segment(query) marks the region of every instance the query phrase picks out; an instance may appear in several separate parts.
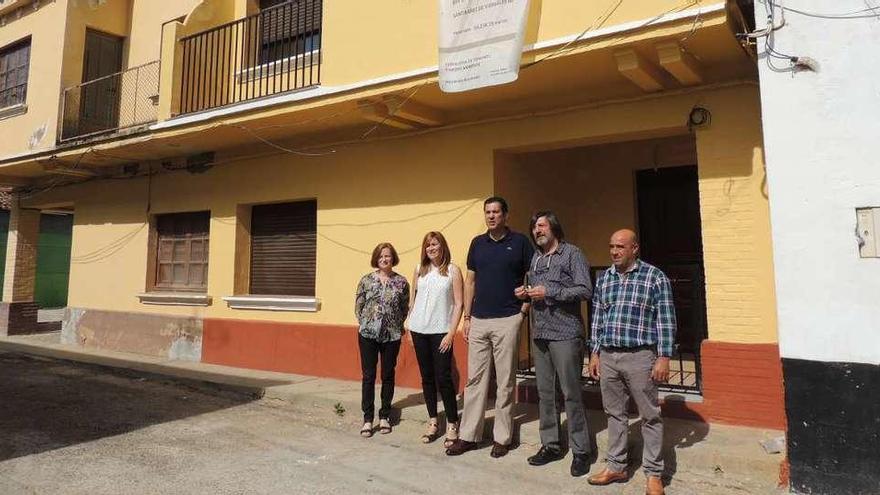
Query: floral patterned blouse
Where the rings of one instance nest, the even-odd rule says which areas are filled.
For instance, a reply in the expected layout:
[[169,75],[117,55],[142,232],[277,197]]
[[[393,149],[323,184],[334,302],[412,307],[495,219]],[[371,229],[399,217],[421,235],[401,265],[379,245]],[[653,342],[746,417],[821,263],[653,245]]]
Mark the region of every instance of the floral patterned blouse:
[[383,282],[375,271],[362,277],[358,285],[356,296],[355,313],[359,323],[359,332],[363,337],[381,342],[387,342],[399,340],[403,331],[403,326],[408,312],[410,291],[407,279],[394,271],[387,281]]

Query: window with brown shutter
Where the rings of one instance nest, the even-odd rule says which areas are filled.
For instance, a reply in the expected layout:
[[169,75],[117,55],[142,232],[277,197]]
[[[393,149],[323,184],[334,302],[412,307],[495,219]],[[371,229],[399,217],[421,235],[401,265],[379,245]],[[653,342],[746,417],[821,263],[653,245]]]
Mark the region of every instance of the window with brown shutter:
[[0,108],[2,108],[25,103],[26,99],[29,63],[31,40],[29,38],[13,45],[0,49]]
[[260,63],[263,64],[298,56],[320,49],[322,0],[260,0],[261,47],[260,54]]
[[158,215],[155,220],[156,250],[155,277],[154,289],[162,291],[182,291],[205,292],[207,288],[207,272],[209,248],[209,233],[210,211]]
[[250,295],[262,295],[315,296],[316,250],[316,219],[317,205],[315,199],[290,203],[259,205],[252,206],[251,229],[251,238]]

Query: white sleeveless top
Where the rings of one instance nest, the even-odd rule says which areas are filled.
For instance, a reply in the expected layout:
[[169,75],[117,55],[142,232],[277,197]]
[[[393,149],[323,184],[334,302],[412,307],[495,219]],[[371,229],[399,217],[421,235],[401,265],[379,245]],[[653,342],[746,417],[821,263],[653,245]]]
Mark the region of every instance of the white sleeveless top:
[[[439,334],[446,333],[449,329],[454,303],[452,277],[441,275],[437,267],[433,266],[426,275],[417,277],[417,292],[410,316],[409,327],[411,331],[423,334]],[[448,270],[449,276],[457,269],[453,265],[449,265]]]

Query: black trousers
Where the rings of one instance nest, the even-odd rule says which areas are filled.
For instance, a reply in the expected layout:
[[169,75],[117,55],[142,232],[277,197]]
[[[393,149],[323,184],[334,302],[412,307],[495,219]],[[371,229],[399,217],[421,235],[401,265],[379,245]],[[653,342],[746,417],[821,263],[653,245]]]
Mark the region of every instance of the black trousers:
[[455,388],[453,382],[451,369],[452,361],[452,348],[443,354],[438,349],[445,334],[423,334],[411,332],[422,381],[423,394],[429,417],[437,418],[437,396],[438,390],[443,401],[447,423],[457,423],[459,419],[458,414]]
[[381,405],[379,411],[379,419],[385,419],[389,417],[394,391],[395,369],[400,346],[400,340],[381,343],[375,340],[366,338],[359,334],[358,338],[362,371],[362,409],[364,416],[364,422],[372,422],[374,418],[375,398],[375,384],[377,372],[377,365],[381,356],[381,378],[382,382],[380,395]]

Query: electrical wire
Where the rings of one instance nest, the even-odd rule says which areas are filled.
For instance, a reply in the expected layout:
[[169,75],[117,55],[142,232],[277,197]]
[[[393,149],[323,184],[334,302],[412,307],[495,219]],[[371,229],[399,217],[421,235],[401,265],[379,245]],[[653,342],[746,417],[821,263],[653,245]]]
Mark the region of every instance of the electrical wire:
[[226,124],[233,127],[241,129],[245,131],[250,135],[259,141],[275,149],[291,154],[308,157],[317,157],[331,155],[337,152],[333,148],[325,152],[306,152],[285,147],[262,137],[246,126],[231,124]]
[[593,23],[574,38],[561,47],[547,55],[539,59],[524,65],[520,70],[523,70],[534,66],[568,51],[570,47],[584,38],[587,34],[603,25],[620,6],[623,2],[623,0],[617,0],[616,4],[613,4],[605,13],[601,14]]
[[824,19],[830,19],[834,20],[843,19],[853,19],[876,18],[880,18],[880,7],[869,7],[855,11],[844,13],[823,13],[811,12],[781,5],[776,5],[776,1],[768,0],[768,4],[775,5],[782,10],[805,16]]
[[429,80],[415,87],[413,91],[405,98],[395,106],[393,110],[389,110],[387,115],[379,122],[378,122],[373,126],[361,135],[360,139],[363,140],[370,136],[378,128],[386,123],[388,119],[394,116],[403,106],[405,104],[426,85],[433,82],[433,80]]

